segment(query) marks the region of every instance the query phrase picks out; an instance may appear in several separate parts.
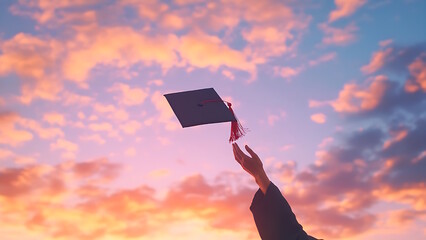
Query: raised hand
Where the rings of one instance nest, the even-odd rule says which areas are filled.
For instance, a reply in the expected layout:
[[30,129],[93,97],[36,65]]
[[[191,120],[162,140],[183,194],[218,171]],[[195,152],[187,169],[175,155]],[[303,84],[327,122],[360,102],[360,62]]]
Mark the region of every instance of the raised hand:
[[263,166],[262,162],[256,153],[250,148],[246,144],[245,148],[250,155],[250,156],[246,155],[239,147],[237,143],[233,143],[232,146],[235,159],[242,167],[244,170],[254,177],[262,192],[265,193],[270,183],[270,181],[265,172]]

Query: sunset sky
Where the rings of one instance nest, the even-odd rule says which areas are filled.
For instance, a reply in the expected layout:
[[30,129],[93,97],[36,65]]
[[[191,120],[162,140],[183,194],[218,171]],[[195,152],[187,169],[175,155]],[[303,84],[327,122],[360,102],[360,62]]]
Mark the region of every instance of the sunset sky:
[[214,87],[224,100],[231,102],[238,118],[249,131],[238,143],[242,146],[247,143],[262,159],[267,173],[288,200],[301,224],[310,235],[326,239],[426,239],[426,0],[221,0],[215,1],[193,0],[104,0],[1,0],[0,5],[0,235],[2,240],[76,239],[80,240],[163,239],[244,239],[251,240],[260,239],[249,207],[258,185],[234,160],[229,139],[230,123],[211,124],[183,129],[163,96],[167,93]]

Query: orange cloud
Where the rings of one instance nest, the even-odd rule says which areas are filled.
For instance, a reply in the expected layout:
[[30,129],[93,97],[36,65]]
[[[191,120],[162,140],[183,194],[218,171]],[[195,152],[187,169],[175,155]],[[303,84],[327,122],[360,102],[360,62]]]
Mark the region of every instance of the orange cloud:
[[396,189],[390,186],[383,186],[382,188],[375,190],[374,194],[381,197],[381,198],[390,202],[399,202],[403,203],[408,204],[415,210],[420,211],[426,211],[426,200],[424,200],[426,196],[426,187],[424,183],[420,183],[415,185],[406,186],[400,189]]
[[356,39],[355,33],[358,29],[354,24],[350,24],[343,28],[343,29],[331,27],[325,23],[319,25],[319,27],[325,34],[325,36],[322,41],[324,44],[331,45],[331,44],[338,45],[346,45],[352,42]]
[[63,131],[59,128],[55,128],[51,127],[50,128],[46,128],[40,125],[37,121],[20,117],[18,121],[19,125],[20,125],[24,128],[30,129],[31,130],[35,132],[40,138],[45,139],[51,139],[59,137],[63,137],[64,135]]
[[426,61],[424,61],[422,57],[419,57],[413,62],[408,66],[408,68],[412,77],[412,78],[407,80],[405,84],[405,90],[410,93],[418,91],[420,89],[424,91],[422,92],[426,92]]
[[23,81],[21,84],[21,93],[20,102],[28,104],[35,98],[39,98],[47,100],[55,100],[57,94],[62,88],[62,84],[58,81],[57,70],[58,58],[62,48],[61,43],[55,40],[47,39],[43,39],[24,33],[19,33],[11,39],[0,43],[0,48],[2,53],[0,56],[0,77],[12,73],[16,73]]
[[262,26],[255,26],[248,30],[242,32],[244,39],[250,43],[246,50],[251,53],[258,63],[263,63],[267,61],[266,57],[274,56],[278,56],[284,53],[289,51],[289,47],[285,44],[288,39],[291,39],[295,36],[288,31],[286,31],[275,26],[270,26],[266,27]]
[[220,38],[199,32],[186,35],[181,38],[179,50],[183,59],[190,65],[202,68],[209,67],[215,69],[219,68],[221,66],[226,66],[228,67],[246,71],[254,74],[256,69],[255,64],[248,61],[244,53],[233,49],[224,44]]
[[152,103],[156,108],[159,113],[157,119],[160,123],[164,124],[164,127],[168,130],[175,130],[179,128],[180,126],[175,118],[174,114],[170,106],[164,96],[158,91],[156,91],[151,97],[151,101]]
[[336,8],[336,9],[332,11],[329,15],[329,22],[332,22],[344,17],[350,16],[351,15],[359,8],[364,5],[367,1],[368,0],[335,0]]
[[164,84],[163,80],[159,79],[156,79],[148,81],[148,86],[154,85],[156,86],[160,86],[164,85]]
[[[233,1],[220,4],[212,3],[201,3],[203,11],[194,10],[190,7],[185,5],[177,11],[171,9],[168,4],[157,1],[142,2],[127,0],[104,6],[96,5],[97,1],[83,1],[51,3],[40,0],[25,0],[13,5],[11,10],[14,14],[28,16],[38,21],[41,27],[59,28],[65,26],[72,26],[71,38],[57,40],[37,38],[26,34],[18,34],[10,40],[4,42],[1,47],[2,53],[0,60],[0,76],[14,72],[27,79],[22,86],[20,100],[27,104],[36,98],[51,100],[57,100],[57,93],[62,90],[63,80],[70,80],[83,88],[89,88],[88,81],[92,69],[98,66],[112,66],[128,72],[130,67],[139,64],[150,66],[157,64],[162,67],[163,73],[175,66],[207,68],[214,71],[221,66],[249,72],[253,81],[256,76],[256,64],[264,63],[270,57],[278,56],[295,48],[299,39],[298,34],[309,25],[309,16],[294,13],[291,7],[285,4],[266,1]],[[107,13],[122,14],[128,6],[136,9],[140,17],[146,24],[140,29],[103,25],[97,22],[99,18]],[[251,26],[242,33],[247,43],[246,48],[239,50],[234,49],[215,35],[207,35],[209,29],[216,33],[226,28],[230,34],[240,22],[249,22]],[[175,33],[154,35],[151,30],[156,27],[160,30],[180,30],[186,28],[191,33],[178,37]],[[70,105],[76,101],[87,103],[90,99],[82,99],[75,95],[64,94],[65,104]],[[208,29],[202,33],[199,29]],[[77,6],[78,12],[74,11]],[[133,73],[128,76],[134,77]]]
[[352,113],[371,110],[378,106],[384,95],[387,88],[386,81],[387,83],[387,78],[383,76],[376,76],[372,81],[368,88],[364,89],[354,83],[349,83],[344,85],[343,90],[340,91],[338,99],[334,100],[331,104],[335,111],[339,112]]
[[67,106],[71,105],[84,106],[89,105],[93,100],[91,97],[87,96],[81,95],[67,91],[62,91],[64,92],[60,95],[62,96],[63,104]]
[[170,29],[178,30],[184,28],[185,26],[185,22],[183,18],[176,14],[170,13],[163,15],[161,22],[162,27]]
[[149,174],[150,177],[155,178],[162,178],[170,175],[170,171],[167,169],[159,169],[157,170],[151,171]]
[[[128,120],[129,116],[128,112],[125,109],[121,108],[116,108],[114,105],[110,104],[95,103],[92,108],[97,112],[103,114],[101,115],[106,115],[107,118],[120,122]],[[97,116],[93,115],[92,115],[89,120],[97,120]]]
[[[65,77],[80,84],[84,84],[88,77],[91,69],[98,65],[107,65],[122,68],[127,68],[138,63],[143,63],[147,65],[158,64],[164,69],[168,69],[178,63],[177,56],[175,52],[178,41],[177,37],[173,35],[157,36],[151,36],[135,30],[129,27],[111,27],[107,28],[95,27],[97,28],[86,30],[81,30],[77,36],[78,38],[73,41],[63,65],[63,70]],[[85,58],[85,62],[80,60]]]
[[61,139],[57,139],[56,142],[50,144],[50,148],[53,150],[64,150],[63,157],[70,158],[75,158],[75,154],[78,150],[79,148],[77,144],[72,142],[65,139],[59,138]]
[[[0,148],[0,160],[10,160],[6,163],[10,164],[13,163],[18,165],[22,165],[35,163],[35,158],[31,156],[29,156],[19,155],[9,150]],[[1,170],[0,173],[1,175]]]
[[320,124],[324,124],[326,121],[326,116],[322,113],[319,113],[311,115],[311,117],[310,117],[313,122]]
[[169,10],[169,6],[168,5],[157,0],[143,1],[125,0],[120,2],[121,5],[126,6],[131,6],[136,8],[140,17],[144,19],[147,19],[153,21],[157,20],[160,16],[168,10]]
[[399,131],[392,131],[390,132],[391,138],[385,141],[383,145],[384,150],[385,149],[388,148],[394,144],[395,143],[400,141],[406,137],[408,133],[409,132],[405,129],[403,129]]
[[20,0],[19,2],[13,5],[10,9],[13,14],[18,15],[28,16],[34,19],[41,24],[45,24],[50,21],[58,20],[58,11],[74,7],[80,7],[88,5],[92,5],[100,1],[98,0],[87,0],[63,1],[51,2],[43,0]]
[[111,124],[107,122],[104,122],[100,123],[95,123],[89,124],[88,128],[94,131],[104,131],[108,132],[113,130]]
[[142,124],[137,121],[133,120],[131,121],[130,121],[120,125],[119,127],[124,133],[129,134],[131,135],[136,133],[136,131],[140,129],[142,126]]
[[9,150],[0,148],[0,159],[5,159],[10,158],[15,155],[14,154],[14,153]]
[[145,89],[134,87],[130,87],[129,85],[122,83],[114,83],[114,85],[107,90],[110,92],[119,92],[119,96],[114,99],[118,100],[121,104],[127,105],[129,106],[142,104],[144,102],[148,95],[148,91]]
[[393,50],[392,48],[387,48],[387,49],[375,52],[372,56],[369,64],[362,67],[361,66],[361,71],[366,74],[370,74],[375,72],[384,66],[385,62],[387,61]]
[[11,146],[16,146],[25,142],[30,141],[33,137],[33,135],[29,132],[24,130],[16,129],[15,126],[19,121],[19,117],[18,115],[14,113],[10,113],[6,112],[7,113],[0,113],[0,143],[3,144],[7,144]]
[[65,119],[64,115],[61,114],[56,112],[52,112],[48,113],[45,113],[43,116],[43,120],[49,123],[49,124],[63,126],[65,125]]
[[[208,182],[202,175],[189,176],[175,184],[168,189],[164,198],[155,198],[155,190],[147,186],[142,185],[129,189],[114,189],[106,184],[117,178],[121,165],[113,163],[104,158],[79,162],[67,161],[53,166],[41,165],[33,165],[17,168],[8,168],[0,170],[0,180],[2,184],[0,188],[0,219],[2,223],[0,230],[5,233],[14,226],[21,226],[20,233],[25,234],[38,235],[43,238],[80,239],[94,239],[115,238],[121,239],[147,237],[151,239],[163,239],[172,236],[176,239],[186,239],[201,235],[212,236],[212,240],[218,237],[253,239],[258,238],[254,223],[248,209],[249,203],[255,190],[250,188],[241,187],[233,191],[220,182]],[[222,175],[221,180],[229,182],[228,175]],[[81,219],[85,219],[85,225],[81,225]],[[202,229],[194,228],[194,223]],[[76,199],[81,199],[81,201],[72,201]],[[23,209],[27,211],[18,211]]]

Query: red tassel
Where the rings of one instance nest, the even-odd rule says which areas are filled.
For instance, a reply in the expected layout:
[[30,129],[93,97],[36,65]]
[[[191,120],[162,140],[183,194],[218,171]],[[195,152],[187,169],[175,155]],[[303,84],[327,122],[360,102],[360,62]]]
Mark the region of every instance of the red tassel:
[[246,130],[241,124],[238,120],[231,106],[232,106],[232,104],[228,102],[227,103],[229,109],[234,116],[236,120],[231,122],[231,132],[229,140],[230,143],[234,142],[240,138],[241,137],[245,135],[245,132]]

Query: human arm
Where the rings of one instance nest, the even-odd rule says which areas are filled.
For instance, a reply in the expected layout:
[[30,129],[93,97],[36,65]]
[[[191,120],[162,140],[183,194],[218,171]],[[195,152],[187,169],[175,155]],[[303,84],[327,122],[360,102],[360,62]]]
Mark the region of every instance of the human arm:
[[260,235],[263,240],[310,240],[315,238],[308,236],[301,226],[298,222],[289,204],[280,191],[269,179],[265,171],[264,170],[262,162],[256,153],[246,145],[245,148],[250,155],[251,156],[246,155],[235,142],[233,145],[233,150],[235,159],[241,166],[244,170],[254,177],[260,189],[256,193],[251,204],[250,209],[254,217],[255,222]]
[[263,167],[263,163],[255,152],[249,147],[245,144],[245,148],[250,155],[250,156],[246,155],[239,147],[237,143],[233,143],[232,146],[235,159],[242,167],[242,168],[252,176],[253,176],[261,191],[265,194],[268,188],[270,181]]

